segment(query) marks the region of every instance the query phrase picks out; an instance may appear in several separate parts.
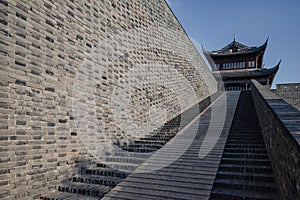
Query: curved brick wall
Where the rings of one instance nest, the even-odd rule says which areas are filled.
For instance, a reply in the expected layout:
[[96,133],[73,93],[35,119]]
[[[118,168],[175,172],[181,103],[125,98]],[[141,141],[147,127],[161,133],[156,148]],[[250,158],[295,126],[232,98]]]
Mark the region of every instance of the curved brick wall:
[[216,83],[193,45],[165,2],[160,0],[87,1],[75,0],[66,1],[60,0],[0,0],[0,12],[0,61],[1,65],[0,82],[0,152],[0,196],[4,199],[34,199],[58,181],[77,172],[79,167],[78,160],[86,160],[101,153],[107,144],[125,144],[158,128],[166,122],[203,100],[216,91]]

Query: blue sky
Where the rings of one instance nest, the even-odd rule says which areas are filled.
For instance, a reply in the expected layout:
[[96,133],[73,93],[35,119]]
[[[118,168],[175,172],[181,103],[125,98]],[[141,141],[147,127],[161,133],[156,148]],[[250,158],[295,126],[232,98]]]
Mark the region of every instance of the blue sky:
[[275,66],[281,58],[282,61],[279,70],[274,80],[272,88],[279,83],[285,83],[300,82],[300,65],[298,59],[300,62],[300,0],[215,0],[167,0],[169,5],[191,39],[204,46],[208,50],[217,50],[232,42],[234,34],[236,34],[236,40],[248,46],[261,46],[269,36],[269,42],[264,57],[264,61],[265,67],[269,68]]

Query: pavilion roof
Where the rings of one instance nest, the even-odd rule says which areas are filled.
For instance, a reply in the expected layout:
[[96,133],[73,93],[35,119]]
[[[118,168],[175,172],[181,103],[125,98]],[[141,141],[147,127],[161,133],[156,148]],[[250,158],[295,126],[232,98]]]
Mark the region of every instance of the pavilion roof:
[[234,39],[232,42],[221,49],[219,50],[211,51],[211,52],[206,50],[202,47],[203,53],[212,57],[220,56],[233,55],[238,54],[253,53],[257,53],[265,50],[266,47],[268,42],[268,39],[266,40],[264,44],[258,47],[256,46],[250,47],[238,42]]

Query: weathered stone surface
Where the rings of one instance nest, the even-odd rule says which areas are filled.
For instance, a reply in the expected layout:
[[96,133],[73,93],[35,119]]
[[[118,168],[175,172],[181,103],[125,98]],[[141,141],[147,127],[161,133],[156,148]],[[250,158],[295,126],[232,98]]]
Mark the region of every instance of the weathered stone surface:
[[300,117],[300,112],[282,99],[282,98],[278,96],[254,80],[252,80],[253,84],[252,97],[253,95],[254,102],[263,136],[270,158],[276,181],[278,184],[282,199],[299,199],[300,197],[300,156],[300,123],[299,125]]

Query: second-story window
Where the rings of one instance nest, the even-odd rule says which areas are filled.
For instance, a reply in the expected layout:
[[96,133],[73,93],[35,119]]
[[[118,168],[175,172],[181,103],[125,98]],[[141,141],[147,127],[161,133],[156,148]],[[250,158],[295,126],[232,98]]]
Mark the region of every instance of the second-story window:
[[255,66],[255,61],[249,61],[248,64],[249,69],[250,68],[254,68]]

